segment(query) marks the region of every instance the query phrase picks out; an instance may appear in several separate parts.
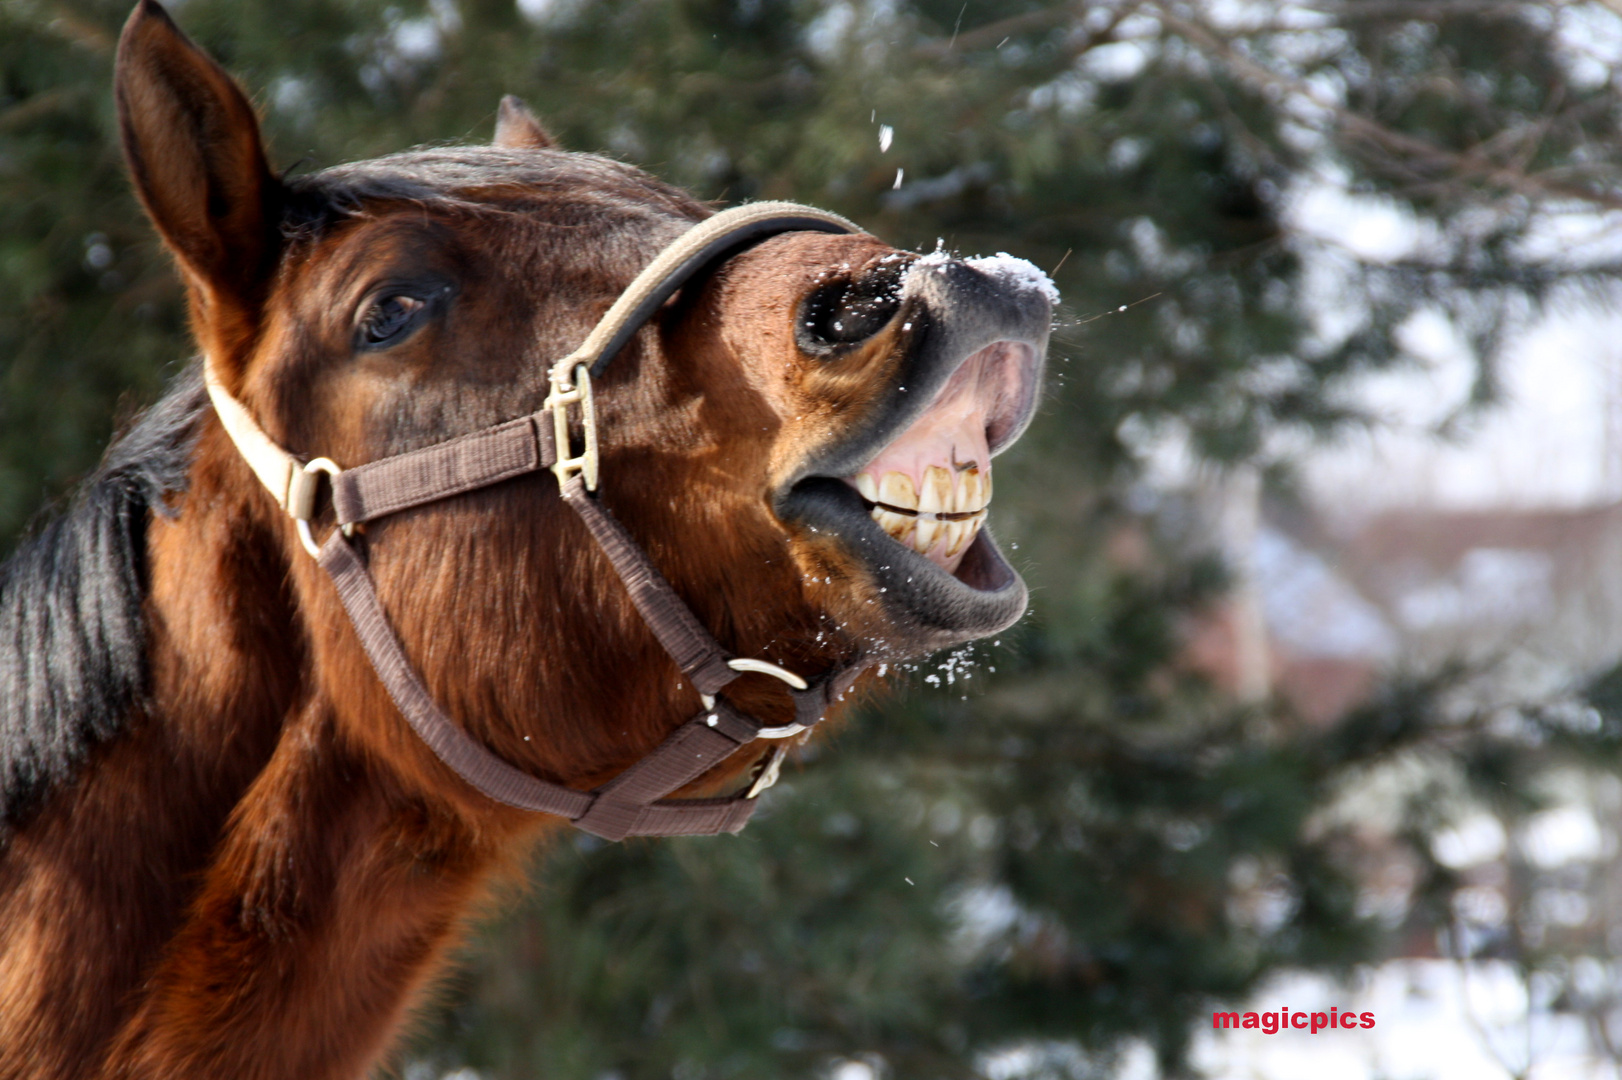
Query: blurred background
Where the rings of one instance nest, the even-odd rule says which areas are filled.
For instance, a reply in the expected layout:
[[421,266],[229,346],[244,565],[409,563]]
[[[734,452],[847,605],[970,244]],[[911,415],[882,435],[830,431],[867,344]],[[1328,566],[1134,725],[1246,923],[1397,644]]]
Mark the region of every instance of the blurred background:
[[[998,530],[1034,588],[1031,614],[1001,637],[898,673],[896,691],[799,756],[743,836],[601,845],[582,835],[537,856],[530,889],[496,903],[394,1072],[409,1080],[544,1077],[554,1080],[1229,1078],[1612,1077],[1622,1030],[1622,488],[1622,3],[1497,0],[1100,0],[187,0],[170,5],[181,25],[240,78],[261,110],[277,164],[296,173],[423,143],[488,139],[500,94],[521,94],[567,147],[622,158],[718,202],[795,198],[845,213],[901,247],[1030,258],[1061,287],[1047,393],[1036,427],[997,467]],[[4,0],[0,5],[0,553],[91,467],[109,438],[189,357],[180,290],[121,173],[109,83],[124,0]],[[1212,1031],[1212,1010],[1328,1009],[1373,1011],[1376,1029],[1310,1035]]]

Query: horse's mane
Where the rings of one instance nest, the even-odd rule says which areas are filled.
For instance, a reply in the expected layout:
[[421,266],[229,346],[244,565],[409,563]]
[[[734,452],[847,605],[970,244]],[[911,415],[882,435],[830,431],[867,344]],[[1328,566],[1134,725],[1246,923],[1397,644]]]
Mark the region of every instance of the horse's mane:
[[[657,251],[670,232],[710,213],[690,195],[631,166],[597,155],[548,150],[514,150],[491,146],[450,146],[418,149],[335,167],[286,181],[287,199],[282,227],[292,240],[320,233],[329,223],[363,211],[367,201],[405,201],[436,208],[479,214],[505,213],[502,189],[508,189],[515,202],[555,201],[568,207],[559,226],[609,226],[646,261],[646,250]],[[647,234],[623,227],[630,221],[668,222],[666,229]]]
[[65,512],[43,524],[0,568],[0,844],[53,787],[69,778],[95,745],[117,734],[146,690],[146,629],[142,603],[147,589],[145,536],[149,510],[172,515],[172,495],[184,490],[200,413],[207,403],[198,365],[192,364],[175,379],[164,396],[109,448],[100,466],[75,495]]

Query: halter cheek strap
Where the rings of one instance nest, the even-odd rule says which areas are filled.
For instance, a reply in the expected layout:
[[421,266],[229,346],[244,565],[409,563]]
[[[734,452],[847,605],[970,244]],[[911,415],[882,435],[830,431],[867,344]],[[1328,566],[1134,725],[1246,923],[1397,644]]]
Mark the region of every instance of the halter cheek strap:
[[[302,462],[273,442],[205,362],[205,382],[219,418],[243,457],[282,509],[295,519],[302,542],[330,576],[366,655],[398,710],[439,759],[480,792],[510,806],[568,817],[576,827],[610,840],[632,835],[690,835],[740,831],[752,815],[759,792],[775,783],[785,752],[779,743],[757,762],[746,791],[720,799],[667,798],[754,739],[792,736],[814,725],[857,677],[859,667],[830,673],[813,684],[767,661],[733,657],[717,643],[631,537],[594,496],[598,468],[591,382],[662,303],[703,266],[744,242],[787,231],[858,232],[857,227],[835,214],[791,203],[755,203],[718,213],[684,233],[637,276],[581,345],[550,370],[551,392],[540,412],[436,445],[344,470],[325,457]],[[582,520],[611,563],[655,637],[701,696],[705,708],[638,762],[595,791],[583,792],[529,776],[490,752],[450,720],[428,694],[390,624],[364,560],[349,539],[355,525],[543,469],[556,473],[562,499]],[[735,709],[718,693],[744,670],[772,674],[789,685],[797,714],[792,724],[770,728]],[[322,474],[330,478],[332,504],[339,527],[318,547],[310,530]],[[585,445],[577,455],[570,444],[570,407],[580,410]]]

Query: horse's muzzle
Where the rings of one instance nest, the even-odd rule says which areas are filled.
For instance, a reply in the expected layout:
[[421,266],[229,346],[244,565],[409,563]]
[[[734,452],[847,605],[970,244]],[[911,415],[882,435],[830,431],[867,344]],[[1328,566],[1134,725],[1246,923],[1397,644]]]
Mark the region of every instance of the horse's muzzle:
[[961,261],[934,256],[917,260],[906,274],[897,322],[906,330],[897,339],[905,354],[867,421],[814,452],[776,496],[775,510],[787,525],[835,536],[871,573],[887,613],[905,641],[888,643],[908,652],[939,647],[996,632],[1021,617],[1026,607],[1026,588],[984,527],[991,493],[991,458],[1019,438],[1035,411],[1051,315],[1051,287],[1034,267],[1012,259]]

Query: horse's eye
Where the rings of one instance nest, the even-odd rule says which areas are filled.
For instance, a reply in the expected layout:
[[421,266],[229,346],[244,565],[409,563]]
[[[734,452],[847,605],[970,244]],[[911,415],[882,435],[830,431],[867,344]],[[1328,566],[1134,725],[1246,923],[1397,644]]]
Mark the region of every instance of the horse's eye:
[[838,281],[819,287],[803,302],[797,321],[796,336],[803,350],[814,354],[827,354],[866,340],[881,331],[894,317],[901,304],[901,273],[899,268],[884,267],[855,281]]
[[366,310],[360,321],[358,331],[358,342],[364,346],[382,345],[397,338],[415,324],[418,315],[426,306],[426,302],[416,297],[402,294],[394,294],[373,302]]

